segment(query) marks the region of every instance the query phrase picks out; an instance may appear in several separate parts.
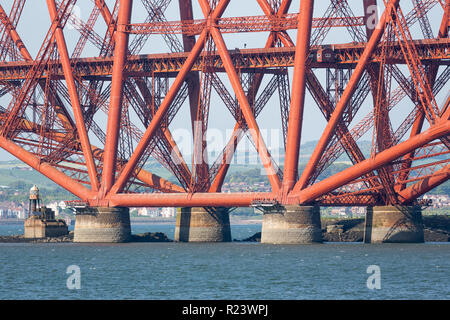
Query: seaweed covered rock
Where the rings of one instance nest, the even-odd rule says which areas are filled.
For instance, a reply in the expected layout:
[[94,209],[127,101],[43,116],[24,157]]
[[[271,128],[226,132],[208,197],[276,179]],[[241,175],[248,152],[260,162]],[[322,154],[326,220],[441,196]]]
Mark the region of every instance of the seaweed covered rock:
[[261,232],[258,232],[253,235],[245,239],[241,240],[236,240],[236,239],[233,241],[240,242],[261,242]]
[[132,234],[131,237],[130,242],[171,242],[174,240],[169,239],[165,233],[159,232],[154,233],[150,232],[145,232],[147,233],[136,234]]

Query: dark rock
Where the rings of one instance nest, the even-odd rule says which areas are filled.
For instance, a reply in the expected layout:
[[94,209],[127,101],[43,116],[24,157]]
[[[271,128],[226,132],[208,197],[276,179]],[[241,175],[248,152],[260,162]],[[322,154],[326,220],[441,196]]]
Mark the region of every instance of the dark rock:
[[424,241],[427,242],[449,242],[450,240],[450,234],[444,231],[440,230],[433,230],[428,228],[424,228]]
[[0,236],[0,242],[7,243],[53,243],[72,242],[73,240],[73,235],[71,238],[70,235],[65,235],[58,237],[36,238],[26,238],[22,235],[14,235],[12,236]]
[[364,235],[364,219],[323,219],[322,224],[322,237],[324,242],[362,242]]
[[171,242],[174,240],[169,239],[166,234],[159,232],[154,233],[148,232],[147,233],[137,234],[135,234],[131,235],[130,243],[131,242]]
[[362,242],[363,240],[363,231],[355,230],[351,230],[351,229],[344,232],[323,232],[322,237],[324,242]]
[[321,222],[322,226],[322,230],[325,231],[326,230],[328,226],[332,226],[335,225],[344,232],[354,228],[364,228],[364,219],[359,218],[357,219],[339,219],[335,218],[337,219],[323,219]]
[[234,239],[233,241],[238,242],[261,242],[261,232],[258,232],[256,233],[252,236],[248,238],[242,240],[238,240]]
[[[56,243],[73,242],[74,235],[72,230],[68,235],[58,237],[36,238],[26,238],[22,235],[0,236],[0,242],[7,243]],[[153,233],[149,233],[137,234],[132,235],[131,242],[172,242],[173,240],[169,239],[165,234],[160,232]]]
[[438,231],[438,232],[450,234],[450,216],[448,215],[436,215],[432,216],[423,216],[422,221],[423,219],[424,228],[427,228],[434,231]]

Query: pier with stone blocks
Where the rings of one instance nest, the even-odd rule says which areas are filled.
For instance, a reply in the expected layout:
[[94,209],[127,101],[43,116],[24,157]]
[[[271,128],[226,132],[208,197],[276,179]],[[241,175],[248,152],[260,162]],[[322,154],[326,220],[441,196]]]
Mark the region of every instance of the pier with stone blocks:
[[[74,242],[126,242],[130,237],[129,207],[179,207],[174,240],[190,242],[231,242],[229,212],[237,207],[260,207],[264,212],[261,241],[265,243],[321,243],[320,206],[359,206],[367,208],[364,242],[423,242],[422,209],[427,204],[420,197],[450,179],[450,125],[450,78],[449,1],[421,0],[365,0],[351,6],[349,1],[279,0],[259,0],[245,1],[249,14],[238,0],[125,0],[117,1],[94,0],[83,6],[83,17],[75,14],[76,0],[41,0],[48,18],[48,30],[41,34],[38,28],[21,28],[24,21],[31,22],[25,12],[39,0],[0,1],[0,98],[0,147],[76,196],[86,205],[77,207]],[[268,191],[221,192],[240,143],[247,139],[254,148],[270,187]],[[25,225],[25,236],[46,236],[67,230],[45,208],[32,208]],[[304,167],[299,168],[301,148],[312,113],[314,107],[323,122],[317,124],[317,144]],[[208,153],[211,144],[205,137],[213,119],[234,130],[212,158]],[[265,111],[279,127],[283,157],[277,159],[262,132],[269,125],[259,117]],[[187,130],[191,135],[192,152],[187,154],[173,135],[174,129]],[[351,166],[324,179],[323,173],[342,156]],[[149,160],[157,161],[170,173],[170,178],[158,176],[148,165]],[[369,153],[363,153],[359,143],[363,138],[372,142]],[[38,50],[32,50],[28,38],[41,39]],[[244,39],[238,49],[233,39]]]

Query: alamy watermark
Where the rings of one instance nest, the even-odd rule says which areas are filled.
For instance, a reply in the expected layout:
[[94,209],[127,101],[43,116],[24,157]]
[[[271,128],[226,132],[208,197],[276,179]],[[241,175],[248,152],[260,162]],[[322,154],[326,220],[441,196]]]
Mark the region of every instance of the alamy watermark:
[[366,8],[365,16],[366,14],[366,25],[368,29],[372,30],[376,28],[378,24],[379,20],[380,12],[380,6],[376,5],[371,5]]
[[[193,155],[193,165],[199,165],[205,163],[212,165],[216,160],[228,164],[239,164],[248,165],[261,164],[265,166],[269,164],[267,158],[257,156],[256,150],[261,150],[264,145],[270,154],[270,158],[277,163],[280,163],[283,146],[283,135],[280,129],[263,129],[259,130],[249,129],[245,130],[241,128],[221,130],[209,127],[207,131],[203,131],[203,126],[201,120],[194,123],[194,136],[190,130],[183,128],[179,128],[172,131],[172,135],[178,149],[172,149],[172,158],[176,164],[181,164],[181,158],[177,157],[178,152],[184,155]],[[201,146],[208,145],[206,150]],[[238,157],[234,156],[239,153]]]
[[368,278],[366,282],[367,288],[371,290],[375,289],[380,290],[381,288],[381,268],[377,265],[371,265],[367,267],[366,273],[371,274]]
[[69,290],[77,290],[81,289],[81,270],[79,266],[77,265],[69,265],[66,270],[66,274],[70,274],[66,281],[66,285]]

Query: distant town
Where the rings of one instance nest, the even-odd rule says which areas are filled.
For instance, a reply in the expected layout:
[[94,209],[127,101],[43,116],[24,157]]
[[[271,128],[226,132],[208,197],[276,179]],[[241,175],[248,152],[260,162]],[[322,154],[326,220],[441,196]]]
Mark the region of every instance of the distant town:
[[[40,187],[43,204],[54,211],[56,216],[69,221],[74,219],[74,210],[68,207],[63,200],[75,200],[74,196],[16,159],[12,161],[0,161],[0,220],[25,219],[27,215],[29,191],[34,184]],[[271,192],[271,187],[262,169],[250,166],[238,166],[237,170],[232,170],[227,176],[221,191],[225,193],[242,192]],[[424,214],[450,214],[450,183],[446,182],[422,197],[426,200],[430,200],[430,205]],[[147,218],[172,219],[176,217],[176,208],[130,208],[130,218]],[[367,211],[365,207],[324,207],[321,211],[322,216],[329,217],[354,218],[363,217]],[[261,212],[254,208],[238,208],[230,213],[235,216],[260,216]],[[325,178],[348,167],[347,165],[337,163],[332,165],[321,179]],[[352,187],[359,188],[357,183]],[[158,164],[154,164],[155,168],[159,168]]]
[[[21,220],[26,218],[28,207],[27,201],[16,202],[12,201],[0,201],[0,219],[3,220],[17,219]],[[176,217],[177,209],[173,207],[155,208],[147,208],[130,208],[130,212],[131,218],[172,218]],[[366,212],[366,207],[327,207],[322,209],[322,216],[349,218],[359,218],[364,216]],[[246,191],[261,192],[266,192],[270,191],[270,185],[264,182],[257,182],[250,185],[245,182],[233,182],[229,183],[225,183],[223,187],[223,192],[242,192]],[[433,211],[433,209],[444,210],[442,213],[448,213],[446,209],[450,209],[450,196],[445,194],[439,195],[427,195],[422,196],[424,200],[430,200],[430,205],[427,210]],[[55,216],[65,219],[69,222],[74,216],[74,211],[66,205],[65,201],[53,201],[43,204],[47,207],[51,209],[55,212]],[[4,196],[9,193],[17,196],[22,190],[14,190],[6,186],[0,186],[0,196]],[[262,213],[257,210],[252,208],[246,208],[245,215],[259,215]]]
[[[28,204],[22,203],[18,204],[10,201],[0,202],[0,220],[6,220],[15,219],[22,220],[26,218],[28,211]],[[165,218],[172,218],[176,217],[176,208],[172,207],[165,207],[163,208],[130,208],[130,213],[131,217]],[[50,203],[44,204],[46,207],[51,209],[55,212],[55,216],[70,221],[74,215],[73,209],[68,207],[65,201],[56,201]]]

